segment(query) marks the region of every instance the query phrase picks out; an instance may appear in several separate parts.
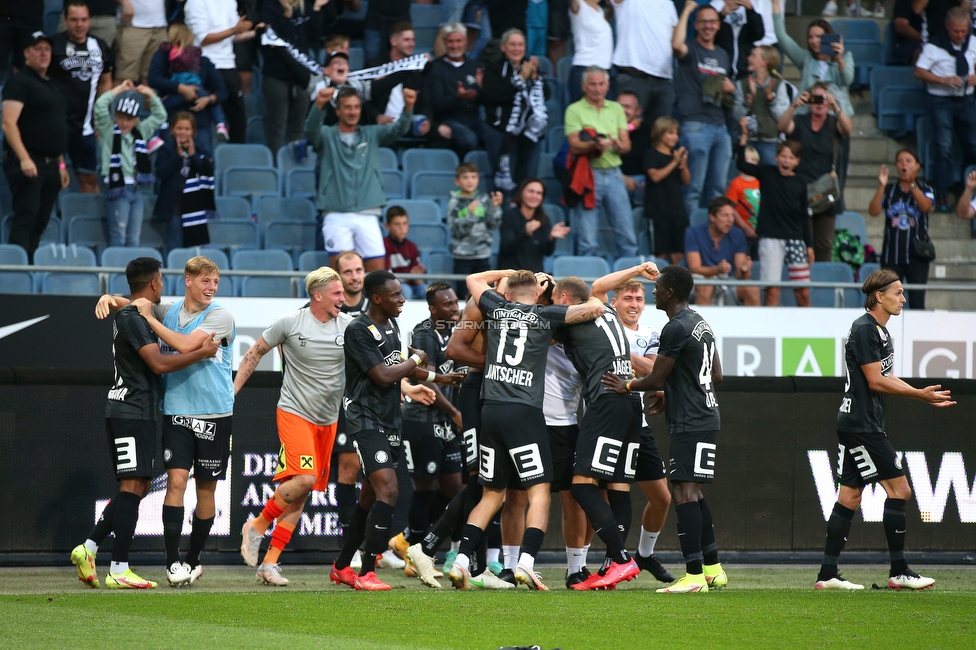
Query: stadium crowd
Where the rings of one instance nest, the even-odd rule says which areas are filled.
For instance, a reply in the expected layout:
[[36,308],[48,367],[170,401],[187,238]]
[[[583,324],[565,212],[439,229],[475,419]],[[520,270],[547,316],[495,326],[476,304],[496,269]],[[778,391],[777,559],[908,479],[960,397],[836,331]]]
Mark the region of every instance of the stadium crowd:
[[[313,197],[320,231],[316,246],[335,258],[343,250],[355,250],[374,268],[423,273],[425,248],[409,242],[407,226],[388,227],[408,214],[383,212],[391,204],[376,148],[450,150],[475,169],[456,167],[456,192],[437,186],[455,273],[478,271],[484,264],[543,270],[554,253],[618,259],[644,255],[688,265],[698,277],[779,280],[785,263],[791,280],[809,280],[811,263],[842,260],[835,241],[836,216],[843,211],[853,112],[849,94],[858,63],[827,20],[811,21],[803,45],[787,35],[781,0],[715,0],[710,4],[664,0],[445,1],[430,10],[440,28],[414,28],[409,0],[373,0],[363,11],[358,0],[119,0],[64,0],[57,34],[43,34],[41,2],[10,2],[1,17],[14,73],[3,87],[4,169],[12,200],[9,242],[23,247],[30,262],[73,170],[81,194],[102,194],[108,246],[139,246],[144,213],[164,225],[166,250],[212,244],[207,225],[220,217],[216,198],[226,191],[217,147],[262,141],[271,149],[271,167],[316,159]],[[880,261],[913,282],[925,282],[929,261],[917,252],[928,239],[928,212],[947,211],[953,134],[960,133],[967,160],[976,162],[976,108],[973,97],[976,44],[967,12],[950,0],[898,0],[893,24],[899,51],[927,85],[935,131],[936,165],[930,187],[912,174],[902,189],[884,184],[885,239]],[[755,290],[713,292],[719,302],[760,304]],[[784,56],[800,69],[796,86],[780,75]],[[462,188],[462,176],[477,173],[478,187]],[[733,201],[732,225],[717,197]],[[778,290],[766,290],[763,304],[777,304]],[[797,305],[809,305],[809,291],[796,291]],[[369,153],[358,163],[350,152],[364,145]],[[564,207],[566,219],[546,213],[553,204]],[[489,205],[502,208],[502,220],[487,216]],[[557,81],[558,68],[568,68],[566,84]],[[905,241],[908,260],[893,252]],[[432,51],[418,53],[419,36]],[[118,32],[109,28],[116,7]],[[250,209],[257,220],[257,194]],[[924,305],[924,292],[911,305]]]

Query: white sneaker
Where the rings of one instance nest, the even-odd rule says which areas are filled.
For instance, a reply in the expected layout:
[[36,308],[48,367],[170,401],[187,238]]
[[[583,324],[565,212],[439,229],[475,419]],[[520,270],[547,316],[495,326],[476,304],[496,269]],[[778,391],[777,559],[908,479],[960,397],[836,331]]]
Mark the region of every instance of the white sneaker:
[[935,583],[935,579],[921,576],[911,570],[907,570],[898,576],[889,577],[888,586],[893,589],[899,590],[903,589],[918,590],[929,588]]
[[818,580],[815,584],[815,589],[820,590],[863,590],[865,586],[853,583],[845,579],[839,574],[828,580]]
[[543,583],[539,573],[529,569],[518,563],[514,572],[515,578],[517,584],[524,584],[533,590],[546,591],[550,590]]
[[870,11],[862,6],[858,9],[856,3],[849,3],[846,10],[848,16],[873,17],[874,14]]
[[177,562],[173,562],[167,569],[166,577],[168,582],[171,587],[179,587],[188,583],[190,579],[190,573],[189,568],[185,563]]
[[351,561],[349,566],[353,571],[357,573],[362,569],[362,556],[361,551],[357,550],[354,555]]
[[414,569],[416,577],[425,585],[432,588],[442,588],[442,586],[435,577],[435,572],[433,560],[428,556],[424,552],[420,544],[416,544],[409,546],[406,552],[407,561],[411,564]]
[[251,525],[251,521],[246,521],[243,526],[242,531],[241,554],[246,564],[251,567],[257,567],[261,543],[264,536],[256,532]]
[[873,11],[873,17],[880,19],[884,19],[886,14],[884,5],[879,3],[875,7]]
[[822,11],[823,16],[831,17],[836,16],[838,12],[838,8],[837,4],[835,0],[828,0]]
[[280,564],[262,564],[257,568],[256,576],[261,583],[272,586],[287,586],[290,582],[281,575]]
[[483,573],[477,576],[471,576],[469,580],[470,584],[483,589],[514,589],[515,585],[501,579],[489,570],[486,569]]
[[403,569],[405,566],[405,562],[394,554],[392,551],[385,551],[377,557],[376,566],[380,568],[395,569]]
[[186,563],[184,563],[184,567],[188,570],[190,574],[190,578],[187,584],[192,585],[202,577],[204,570],[202,564],[198,564],[197,566],[192,568]]

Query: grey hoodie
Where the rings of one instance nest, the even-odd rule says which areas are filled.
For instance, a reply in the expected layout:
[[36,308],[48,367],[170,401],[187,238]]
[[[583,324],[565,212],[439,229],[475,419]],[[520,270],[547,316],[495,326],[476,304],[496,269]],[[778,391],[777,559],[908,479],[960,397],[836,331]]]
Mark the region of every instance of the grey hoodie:
[[[501,223],[502,213],[500,206],[493,206],[490,194],[486,192],[476,192],[470,197],[462,197],[459,189],[451,192],[447,209],[448,215],[448,224],[451,233],[450,251],[456,259],[487,259],[491,256],[492,236],[491,231],[498,229]],[[480,204],[472,212],[468,207],[475,200]]]

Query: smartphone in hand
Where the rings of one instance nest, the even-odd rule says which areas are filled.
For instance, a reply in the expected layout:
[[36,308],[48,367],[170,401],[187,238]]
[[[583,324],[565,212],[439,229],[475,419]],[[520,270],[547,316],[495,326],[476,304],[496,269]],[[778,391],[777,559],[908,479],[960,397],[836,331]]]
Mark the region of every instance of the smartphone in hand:
[[825,34],[827,33],[821,35],[820,39],[819,54],[829,56],[833,56],[834,52],[832,44],[840,42],[840,34]]

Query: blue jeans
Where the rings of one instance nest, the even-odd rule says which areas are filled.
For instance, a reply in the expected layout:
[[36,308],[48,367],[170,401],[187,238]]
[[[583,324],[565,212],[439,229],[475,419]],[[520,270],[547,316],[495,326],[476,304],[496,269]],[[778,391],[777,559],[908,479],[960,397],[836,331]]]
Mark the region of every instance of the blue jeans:
[[681,125],[681,145],[688,149],[688,163],[691,180],[684,190],[684,198],[689,218],[696,208],[705,206],[713,198],[724,194],[726,190],[729,163],[732,153],[731,139],[725,125],[716,125],[699,122],[686,122]]
[[405,281],[401,283],[402,293],[405,299],[421,300],[425,299],[426,295],[427,284],[422,282],[416,285],[409,284],[410,281]]
[[[107,217],[109,246],[126,246],[130,247],[139,246],[142,222],[144,214],[143,199],[143,194],[134,186],[127,185],[124,189],[124,194],[121,198],[105,200]],[[103,194],[107,195],[108,189],[107,185],[103,184]]]
[[972,96],[955,98],[934,96],[930,94],[928,98],[934,128],[935,152],[935,168],[929,176],[937,197],[944,198],[947,194],[950,182],[957,179],[951,179],[951,160],[953,139],[958,137],[963,150],[964,166],[976,163],[976,106]]
[[760,158],[760,165],[776,165],[776,153],[777,143],[772,142],[750,141],[747,146],[751,146],[757,150]]
[[629,198],[619,166],[614,168],[593,170],[595,185],[596,205],[595,209],[583,209],[581,204],[573,208],[572,227],[576,231],[578,254],[599,256],[598,223],[599,208],[603,208],[613,230],[617,257],[637,255],[637,247]]
[[[512,157],[512,179],[516,184],[528,178],[536,178],[542,150],[542,141],[535,143],[525,137],[519,136],[515,138],[514,151],[509,152]],[[484,128],[486,148],[492,168],[488,174],[493,175],[497,169],[499,156],[503,153],[502,149],[505,133],[493,127]],[[546,197],[546,201],[558,203],[561,197]]]
[[[479,120],[473,123],[464,123],[457,120],[446,120],[442,123],[449,127],[452,133],[450,141],[451,147],[458,155],[462,160],[469,151],[482,148],[485,141],[485,133],[487,126],[483,121]],[[480,170],[480,173],[488,173],[489,170]]]

